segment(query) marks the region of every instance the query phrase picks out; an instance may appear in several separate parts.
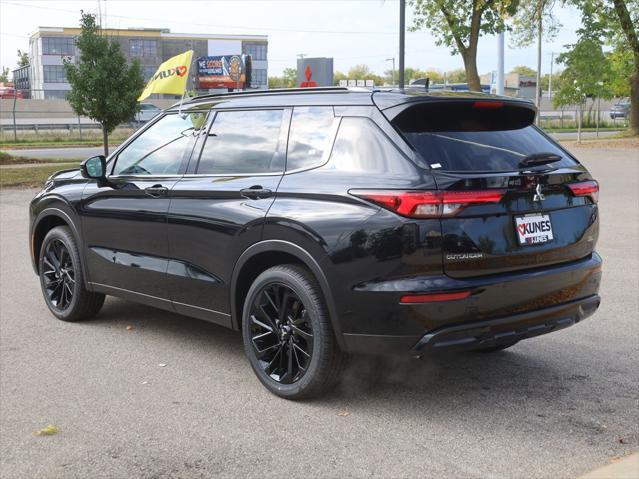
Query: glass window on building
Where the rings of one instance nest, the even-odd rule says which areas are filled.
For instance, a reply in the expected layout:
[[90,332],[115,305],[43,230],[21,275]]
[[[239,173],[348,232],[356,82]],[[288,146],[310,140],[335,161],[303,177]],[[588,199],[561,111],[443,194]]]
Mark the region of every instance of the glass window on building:
[[256,87],[265,86],[267,83],[267,69],[257,69],[253,68],[251,71],[251,83],[250,81],[252,87]]
[[44,83],[66,83],[67,81],[65,71],[63,65],[43,65]]
[[157,71],[157,67],[153,66],[144,66],[142,67],[143,71],[144,79],[147,83],[155,73]]
[[50,55],[62,55],[71,56],[75,54],[74,38],[70,37],[42,37],[42,44],[43,54]]
[[263,61],[267,60],[267,43],[248,42],[244,42],[242,46],[243,53],[251,56],[253,61]]
[[131,57],[157,57],[157,40],[141,39],[129,39],[129,53]]

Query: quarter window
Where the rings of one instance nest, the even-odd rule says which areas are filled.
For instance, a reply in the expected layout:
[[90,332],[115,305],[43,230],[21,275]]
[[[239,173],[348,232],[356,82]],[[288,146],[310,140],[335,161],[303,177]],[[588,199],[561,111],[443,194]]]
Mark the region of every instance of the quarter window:
[[206,114],[197,112],[183,116],[175,114],[167,115],[155,123],[129,144],[118,156],[113,171],[113,175],[154,175],[177,174],[183,162],[188,160],[193,144],[192,140],[205,122]]
[[226,111],[218,112],[212,125],[203,148],[197,171],[200,174],[252,174],[276,172],[281,172],[284,168],[284,157],[280,145],[284,144],[286,137],[281,126],[285,118],[283,110],[266,110],[252,111]]
[[310,168],[321,165],[325,162],[325,156],[330,150],[334,132],[333,125],[337,123],[332,107],[296,107],[293,112],[288,145],[287,162],[287,171]]

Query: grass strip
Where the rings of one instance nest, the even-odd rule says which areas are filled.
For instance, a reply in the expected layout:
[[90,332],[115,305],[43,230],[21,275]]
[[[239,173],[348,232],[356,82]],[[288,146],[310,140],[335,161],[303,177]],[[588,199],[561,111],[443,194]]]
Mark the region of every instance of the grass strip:
[[58,171],[66,169],[77,168],[79,163],[73,162],[71,163],[62,163],[54,165],[17,168],[6,168],[0,169],[0,188],[13,187],[41,187],[50,175]]

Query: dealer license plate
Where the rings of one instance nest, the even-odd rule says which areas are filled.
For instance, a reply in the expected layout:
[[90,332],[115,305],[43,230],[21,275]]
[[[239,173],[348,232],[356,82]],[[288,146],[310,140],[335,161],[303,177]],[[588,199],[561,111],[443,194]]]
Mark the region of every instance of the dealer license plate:
[[532,215],[519,216],[515,217],[515,225],[520,245],[531,245],[544,243],[553,240],[553,232],[549,214],[530,214]]

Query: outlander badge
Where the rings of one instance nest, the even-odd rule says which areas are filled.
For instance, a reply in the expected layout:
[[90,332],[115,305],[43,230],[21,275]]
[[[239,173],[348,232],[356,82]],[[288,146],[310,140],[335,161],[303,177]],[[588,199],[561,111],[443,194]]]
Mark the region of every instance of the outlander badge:
[[545,200],[545,197],[543,193],[542,192],[542,187],[541,183],[538,183],[535,189],[535,194],[533,198],[534,203],[535,202]]

